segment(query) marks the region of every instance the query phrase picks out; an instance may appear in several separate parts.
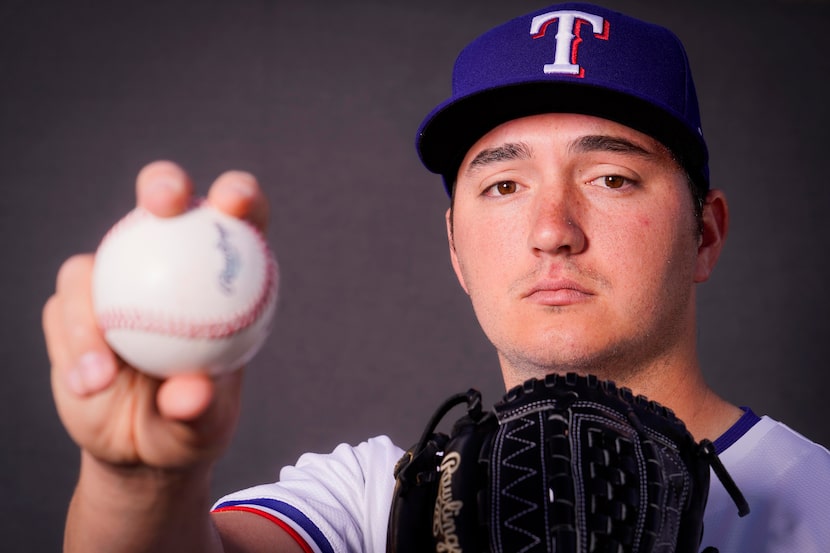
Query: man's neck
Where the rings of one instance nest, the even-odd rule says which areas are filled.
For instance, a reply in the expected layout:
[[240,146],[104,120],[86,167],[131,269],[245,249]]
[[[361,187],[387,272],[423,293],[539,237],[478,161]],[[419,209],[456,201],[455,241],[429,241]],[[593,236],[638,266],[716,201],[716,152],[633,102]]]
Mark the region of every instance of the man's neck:
[[705,438],[714,441],[737,421],[743,413],[741,409],[722,398],[711,388],[707,385],[700,369],[697,364],[680,370],[663,372],[659,376],[651,375],[641,379],[636,377],[619,385],[630,387],[634,393],[643,395],[671,409],[685,424],[690,433],[699,441]]

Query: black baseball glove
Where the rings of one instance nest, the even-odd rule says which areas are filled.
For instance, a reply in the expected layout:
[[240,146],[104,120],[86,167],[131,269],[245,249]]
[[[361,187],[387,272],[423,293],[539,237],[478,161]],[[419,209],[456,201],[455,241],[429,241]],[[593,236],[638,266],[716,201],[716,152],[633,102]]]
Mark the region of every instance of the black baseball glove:
[[[484,553],[693,553],[699,550],[711,467],[725,484],[743,517],[750,509],[716,457],[711,441],[695,442],[682,423],[669,409],[593,376],[553,375],[541,380],[532,379],[509,391],[489,413],[482,410],[480,394],[474,390],[452,397],[435,413],[419,443],[406,453],[395,468],[396,488],[390,516],[387,553]],[[434,432],[439,422],[455,405],[467,402],[467,414],[455,423],[450,436]]]

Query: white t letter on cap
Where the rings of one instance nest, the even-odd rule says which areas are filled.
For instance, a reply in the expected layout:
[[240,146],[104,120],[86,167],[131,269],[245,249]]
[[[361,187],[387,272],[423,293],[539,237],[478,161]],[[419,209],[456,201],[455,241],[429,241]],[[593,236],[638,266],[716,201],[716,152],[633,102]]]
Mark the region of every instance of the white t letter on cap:
[[[594,35],[604,35],[606,31],[605,22],[602,17],[584,12],[571,10],[563,10],[550,12],[534,17],[531,23],[530,33],[535,39],[544,36],[547,25],[558,18],[558,29],[555,36],[556,46],[554,64],[544,64],[544,70],[546,74],[556,73],[563,74],[580,75],[581,67],[575,63],[574,41],[577,37],[575,32],[578,22],[584,21],[591,25]],[[608,38],[604,36],[599,38]]]

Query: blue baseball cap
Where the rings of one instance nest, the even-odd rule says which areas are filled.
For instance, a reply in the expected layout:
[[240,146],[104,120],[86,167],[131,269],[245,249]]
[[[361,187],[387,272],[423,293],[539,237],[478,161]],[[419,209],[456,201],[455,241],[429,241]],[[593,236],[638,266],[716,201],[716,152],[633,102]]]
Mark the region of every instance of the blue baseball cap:
[[461,51],[454,66],[452,96],[434,109],[420,125],[415,145],[426,169],[443,176],[446,189],[450,194],[460,164],[470,147],[487,132],[507,121],[540,113],[573,113],[591,115],[614,121],[649,135],[665,145],[689,174],[696,187],[704,193],[709,187],[708,153],[702,132],[697,98],[687,55],[678,37],[667,29],[602,7],[583,3],[562,3],[512,20],[482,35]]

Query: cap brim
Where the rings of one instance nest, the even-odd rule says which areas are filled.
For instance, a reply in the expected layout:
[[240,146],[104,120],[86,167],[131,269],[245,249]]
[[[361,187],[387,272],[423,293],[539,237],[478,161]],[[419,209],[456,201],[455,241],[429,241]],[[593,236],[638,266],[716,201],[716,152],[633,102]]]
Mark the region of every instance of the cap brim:
[[596,116],[622,124],[655,138],[670,150],[698,186],[708,186],[708,177],[705,170],[708,156],[705,144],[697,131],[684,125],[677,116],[635,96],[605,88],[569,82],[545,81],[523,83],[496,87],[443,103],[427,117],[418,133],[417,147],[421,160],[428,169],[443,176],[448,190],[454,181],[460,164],[470,147],[488,132],[501,124],[514,119],[545,113],[572,113]]

